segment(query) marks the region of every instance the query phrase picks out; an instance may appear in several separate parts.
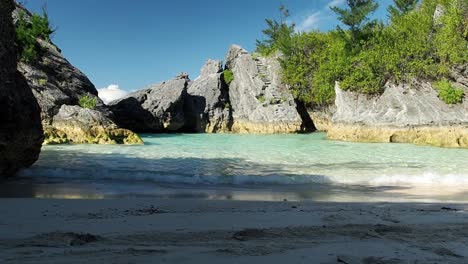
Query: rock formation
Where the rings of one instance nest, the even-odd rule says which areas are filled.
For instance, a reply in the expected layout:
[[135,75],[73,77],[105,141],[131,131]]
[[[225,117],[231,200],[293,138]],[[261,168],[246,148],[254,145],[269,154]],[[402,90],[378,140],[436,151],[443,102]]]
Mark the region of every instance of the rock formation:
[[39,155],[43,138],[43,134],[40,117],[40,109],[25,79],[17,70],[17,53],[15,43],[15,32],[13,27],[11,14],[14,8],[14,4],[12,0],[1,0],[0,3],[0,177],[9,176],[15,173],[18,169],[32,165],[37,159]]
[[[336,111],[333,115],[332,125],[328,127],[328,136],[332,139],[366,142],[381,142],[412,143],[445,147],[468,147],[468,100],[464,100],[462,104],[448,105],[438,98],[438,93],[429,82],[419,81],[414,81],[410,84],[404,84],[396,85],[389,82],[386,86],[385,91],[381,96],[371,97],[341,90],[336,84]],[[468,95],[468,86],[457,82],[457,86],[464,89]]]
[[[126,131],[118,128],[112,120],[112,114],[109,110],[98,97],[98,93],[95,87],[87,77],[79,70],[63,57],[60,50],[54,44],[37,38],[37,44],[39,48],[39,59],[29,62],[18,62],[18,70],[25,76],[41,108],[41,117],[46,136],[46,143],[62,143],[66,142],[79,143],[114,143],[139,144],[143,142],[132,131]],[[86,131],[84,126],[75,127],[75,125],[86,123],[87,119],[80,120],[74,118],[80,118],[87,115],[71,115],[72,119],[68,118],[66,123],[62,119],[60,127],[55,126],[57,117],[64,105],[75,106],[73,109],[77,112],[88,113],[92,112],[79,107],[79,99],[84,96],[88,96],[96,99],[96,106],[94,112],[99,112],[99,122],[93,122],[93,128],[99,128],[99,135],[92,131]],[[20,12],[24,12],[26,21],[32,14],[22,6],[18,5],[13,15],[17,21]],[[91,137],[100,135],[98,139]],[[122,136],[125,140],[121,140]]]
[[231,130],[237,133],[287,133],[304,131],[312,127],[304,127],[302,118],[298,112],[296,104],[291,93],[288,89],[286,85],[282,84],[280,73],[281,68],[277,58],[266,58],[249,54],[247,51],[238,46],[233,45],[230,49],[226,57],[226,67],[234,73],[234,79],[229,86],[229,95],[232,112],[233,124]]
[[184,112],[185,99],[187,96],[187,88],[189,81],[188,76],[182,75],[172,80],[158,84],[130,94],[125,97],[110,103],[111,110],[114,112],[116,122],[119,126],[139,132],[175,132],[183,129],[186,122]]
[[203,132],[212,133],[229,132],[232,124],[231,114],[232,110],[229,101],[229,93],[227,85],[223,80],[223,66],[221,61],[208,60],[202,69],[199,77],[194,81],[189,84],[188,91],[188,95],[186,99],[186,129],[195,132]]
[[253,56],[239,46],[232,46],[226,58],[226,69],[233,73],[234,79],[230,84],[225,83],[222,61],[208,60],[202,69],[199,77],[195,81],[190,81],[187,76],[180,76],[174,80],[159,84],[131,94],[119,100],[110,103],[111,109],[115,115],[117,125],[140,132],[196,132],[219,133],[227,132],[240,133],[289,133],[309,131],[313,129],[313,124],[305,108],[296,104],[291,93],[286,86],[281,83],[280,72],[280,66],[277,58],[265,58]]

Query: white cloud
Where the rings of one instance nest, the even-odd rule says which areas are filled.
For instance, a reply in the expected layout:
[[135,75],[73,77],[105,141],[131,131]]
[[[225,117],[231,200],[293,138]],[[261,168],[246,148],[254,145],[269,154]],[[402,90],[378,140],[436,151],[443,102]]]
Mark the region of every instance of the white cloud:
[[343,5],[345,2],[345,0],[331,0],[328,4],[324,5],[321,9],[317,7],[315,10],[309,11],[309,13],[301,16],[295,20],[300,22],[295,24],[297,24],[296,30],[299,32],[305,31],[306,32],[313,30],[319,29],[319,27],[324,25],[325,21],[330,23],[334,17],[330,7]]
[[314,13],[305,18],[297,27],[297,31],[308,31],[313,30],[318,28],[320,20],[321,20],[323,15],[322,12],[323,11],[318,11]]
[[128,93],[127,91],[121,90],[119,86],[115,84],[112,84],[105,88],[99,89],[98,90],[98,96],[102,99],[105,104],[107,104],[113,101],[121,98],[127,95]]

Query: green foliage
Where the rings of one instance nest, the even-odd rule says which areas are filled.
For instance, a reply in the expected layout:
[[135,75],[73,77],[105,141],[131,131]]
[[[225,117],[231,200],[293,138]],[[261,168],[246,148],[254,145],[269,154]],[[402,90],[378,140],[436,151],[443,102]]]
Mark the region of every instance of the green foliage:
[[290,49],[291,41],[291,37],[295,30],[295,24],[289,25],[285,21],[289,16],[289,11],[283,5],[279,7],[281,16],[280,21],[277,21],[273,19],[266,19],[267,28],[261,32],[267,37],[263,40],[257,40],[256,43],[257,48],[256,49],[257,52],[265,56],[269,56],[273,54],[277,51],[286,51]]
[[[348,9],[347,7],[346,9],[335,6],[330,7],[332,11],[338,15],[338,18],[344,25],[348,26],[351,34],[351,44],[359,44],[359,41],[366,35],[366,31],[370,30],[374,25],[376,21],[369,21],[369,15],[376,11],[379,6],[375,0],[347,0]],[[343,32],[343,30],[339,28],[339,31]]]
[[465,0],[454,0],[445,6],[445,14],[441,20],[441,27],[436,31],[435,38],[435,44],[437,48],[437,52],[436,53],[442,64],[449,66],[455,64],[459,64],[468,62],[468,51],[466,39],[466,26],[468,18],[466,10],[467,10],[468,2]]
[[44,40],[49,42],[51,41],[50,37],[55,32],[51,28],[48,16],[44,8],[43,15],[39,15],[35,14],[31,16],[29,21],[26,17],[26,13],[20,10],[18,20],[16,24],[16,30],[17,42],[21,50],[21,60],[25,62],[29,62],[35,60],[38,56],[39,48],[37,43],[37,39],[40,38]]
[[79,98],[79,105],[84,108],[91,109],[95,109],[97,104],[97,98],[89,95],[85,95]]
[[436,82],[435,81],[434,85],[439,92],[439,98],[447,104],[457,104],[462,102],[465,94],[463,89],[456,88],[447,80],[444,80]]
[[234,75],[232,71],[228,69],[226,69],[223,73],[223,77],[226,84],[229,85],[230,85],[230,84],[234,79]]
[[420,0],[394,0],[394,5],[393,5],[388,8],[388,12],[389,12],[392,19],[394,19],[400,16],[404,15],[413,10],[414,10],[417,5],[419,1]]
[[[393,13],[389,8],[391,19],[388,25],[374,21],[369,21],[367,15],[374,11],[377,4],[373,1],[348,0],[348,9],[333,8],[339,15],[342,22],[349,26],[348,30],[339,29],[328,32],[293,33],[290,37],[289,45],[281,50],[284,55],[281,60],[283,82],[287,83],[295,98],[311,105],[325,105],[333,102],[335,82],[339,82],[342,89],[371,95],[382,93],[385,85],[388,81],[403,82],[416,78],[431,80],[443,79],[449,77],[450,70],[455,65],[468,63],[468,0],[423,0],[416,9],[417,0],[395,0]],[[437,5],[442,5],[445,11],[440,23],[434,23],[434,12]],[[459,91],[448,94],[459,94]]]
[[231,109],[232,107],[230,103],[225,103],[224,108],[225,109]]
[[43,86],[47,84],[47,79],[41,78],[41,80],[40,78],[38,82],[40,86]]

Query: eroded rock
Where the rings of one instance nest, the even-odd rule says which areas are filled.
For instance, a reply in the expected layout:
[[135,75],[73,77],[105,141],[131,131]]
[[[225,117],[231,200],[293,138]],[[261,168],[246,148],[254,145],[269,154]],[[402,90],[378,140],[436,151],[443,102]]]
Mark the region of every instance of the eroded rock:
[[174,79],[160,84],[154,85],[146,89],[132,93],[118,100],[114,101],[109,104],[115,116],[116,122],[119,126],[140,132],[173,132],[181,130],[185,125],[185,121],[184,106],[187,95],[187,88],[189,81],[188,76],[179,76]]
[[288,133],[299,132],[307,130],[303,125],[303,121],[297,110],[297,106],[290,91],[286,85],[282,84],[280,73],[281,68],[277,57],[267,58],[249,54],[248,52],[239,46],[233,45],[230,49],[226,57],[226,67],[234,73],[234,79],[229,86],[229,95],[232,112],[233,124],[231,130],[237,133]]
[[17,52],[15,43],[15,33],[11,15],[14,8],[14,2],[10,0],[2,0],[0,3],[0,177],[13,175],[18,169],[32,165],[37,159],[39,155],[43,138],[42,127],[40,117],[40,108],[25,79],[17,70]]

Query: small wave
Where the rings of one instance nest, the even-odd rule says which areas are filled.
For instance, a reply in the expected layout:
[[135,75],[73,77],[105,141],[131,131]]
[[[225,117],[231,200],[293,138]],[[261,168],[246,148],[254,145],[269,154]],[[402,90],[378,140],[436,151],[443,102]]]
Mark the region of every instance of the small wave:
[[48,178],[98,180],[144,181],[148,181],[160,183],[201,184],[215,185],[220,184],[243,185],[261,185],[259,184],[271,185],[326,184],[361,185],[382,186],[468,186],[468,175],[452,175],[454,174],[443,175],[436,173],[424,173],[416,175],[406,175],[402,174],[370,176],[347,176],[305,175],[286,174],[278,175],[273,174],[265,175],[204,175],[182,174],[176,175],[162,172],[107,169],[86,170],[80,169],[37,167],[29,169],[22,170],[19,176],[28,177],[39,177]]

